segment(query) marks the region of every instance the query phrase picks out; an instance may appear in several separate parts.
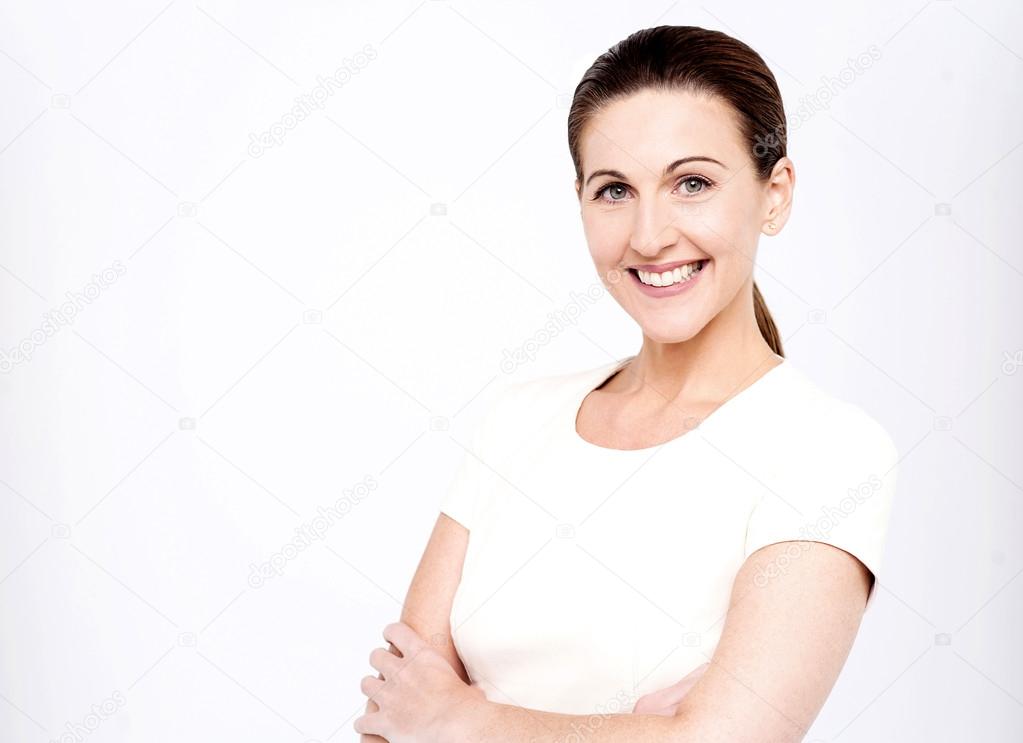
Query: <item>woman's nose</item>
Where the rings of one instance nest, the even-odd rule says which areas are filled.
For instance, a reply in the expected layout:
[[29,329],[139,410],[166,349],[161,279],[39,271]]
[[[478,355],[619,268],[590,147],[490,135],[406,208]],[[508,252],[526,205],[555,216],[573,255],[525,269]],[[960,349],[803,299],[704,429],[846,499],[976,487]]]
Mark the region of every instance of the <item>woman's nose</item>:
[[678,242],[681,224],[686,216],[666,198],[659,196],[641,200],[637,206],[630,241],[631,250],[644,256],[656,256],[666,247]]

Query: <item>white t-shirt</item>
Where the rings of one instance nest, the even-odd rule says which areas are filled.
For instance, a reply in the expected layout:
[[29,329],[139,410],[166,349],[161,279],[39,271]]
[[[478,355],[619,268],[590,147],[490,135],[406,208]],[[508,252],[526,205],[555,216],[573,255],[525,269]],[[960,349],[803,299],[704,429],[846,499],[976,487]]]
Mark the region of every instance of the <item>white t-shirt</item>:
[[[493,701],[546,711],[585,715],[606,712],[630,712],[639,696],[671,685],[710,659],[719,640],[735,575],[746,558],[757,549],[775,542],[798,540],[826,542],[853,554],[878,576],[897,474],[898,450],[886,430],[860,407],[824,392],[787,358],[705,417],[697,427],[661,445],[637,450],[610,449],[585,441],[575,429],[576,415],[585,396],[628,363],[630,356],[589,370],[506,384],[492,399],[440,508],[470,530],[467,554],[450,616],[454,643],[471,679]],[[780,572],[801,553],[796,543],[774,567]],[[758,580],[770,582],[778,573],[764,572]],[[868,609],[877,590],[871,587]]]

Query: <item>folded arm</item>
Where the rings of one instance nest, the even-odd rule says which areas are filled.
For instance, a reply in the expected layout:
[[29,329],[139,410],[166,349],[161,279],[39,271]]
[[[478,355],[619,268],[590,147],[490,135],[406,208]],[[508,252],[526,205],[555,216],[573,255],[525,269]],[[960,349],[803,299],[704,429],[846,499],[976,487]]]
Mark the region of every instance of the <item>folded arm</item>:
[[[750,555],[735,578],[722,634],[707,670],[682,701],[673,717],[646,714],[570,715],[545,712],[481,700],[460,709],[450,728],[458,740],[500,743],[555,742],[580,733],[590,743],[674,741],[681,743],[753,742],[762,743],[797,743],[802,740],[827,698],[847,658],[860,624],[873,575],[856,557],[829,544],[814,542],[784,542],[768,545]],[[786,565],[783,573],[769,569],[773,563]],[[776,575],[764,584],[763,575]]]
[[[470,680],[454,646],[450,633],[450,613],[455,593],[459,583],[468,541],[468,530],[442,512],[438,517],[413,578],[402,607],[401,619],[413,628],[431,644],[432,648],[442,655],[463,682],[470,685]],[[387,743],[386,739],[378,735],[362,734],[359,743]],[[378,712],[380,706],[370,697],[366,705],[366,713]],[[392,643],[388,643],[388,650],[395,655],[401,655]]]

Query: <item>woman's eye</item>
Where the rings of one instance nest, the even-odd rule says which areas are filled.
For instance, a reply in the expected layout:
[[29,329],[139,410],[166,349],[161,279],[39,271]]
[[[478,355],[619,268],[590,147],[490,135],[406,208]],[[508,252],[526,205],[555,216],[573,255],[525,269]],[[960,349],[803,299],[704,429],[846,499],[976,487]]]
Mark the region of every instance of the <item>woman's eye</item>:
[[[624,195],[625,187],[621,184],[612,183],[605,186],[597,192],[597,196],[599,199],[601,195],[616,193]],[[606,200],[615,201],[620,201],[624,199],[620,198],[616,198],[612,196],[612,197]]]
[[[676,187],[685,197],[698,195],[709,189],[714,183],[702,176],[693,175],[682,178]],[[593,200],[608,203],[615,203],[624,201],[628,189],[623,183],[609,183],[599,189],[594,195]]]
[[686,193],[699,193],[704,190],[710,185],[709,182],[701,177],[691,176],[682,180],[680,184]]

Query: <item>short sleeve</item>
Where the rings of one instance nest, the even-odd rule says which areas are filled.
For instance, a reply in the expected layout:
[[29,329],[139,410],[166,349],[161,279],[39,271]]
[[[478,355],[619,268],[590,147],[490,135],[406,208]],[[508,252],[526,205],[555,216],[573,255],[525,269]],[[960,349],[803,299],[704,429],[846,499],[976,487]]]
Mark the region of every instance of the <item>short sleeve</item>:
[[[881,568],[896,485],[899,455],[893,440],[884,428],[859,407],[843,401],[836,414],[821,419],[813,436],[808,436],[781,481],[782,487],[769,490],[754,507],[748,521],[744,549],[746,558],[768,544],[789,541],[813,541],[831,544],[857,557],[875,575],[868,596],[865,611],[872,605]],[[798,549],[781,557],[798,560]],[[784,565],[777,565],[778,571],[784,573]]]
[[457,467],[440,502],[440,511],[458,522],[471,531],[477,522],[476,517],[481,511],[481,496],[493,476],[494,459],[508,444],[507,428],[510,421],[505,411],[516,404],[518,391],[524,387],[522,383],[505,380],[492,387],[487,395],[480,398],[483,409],[482,415],[472,430],[468,443],[464,444],[452,436],[452,445],[460,450]]
[[468,448],[463,450],[460,461],[453,477],[441,501],[440,510],[471,531],[473,527],[475,510],[482,481],[481,470],[483,466],[481,443],[483,428],[482,422],[476,428],[471,438]]

